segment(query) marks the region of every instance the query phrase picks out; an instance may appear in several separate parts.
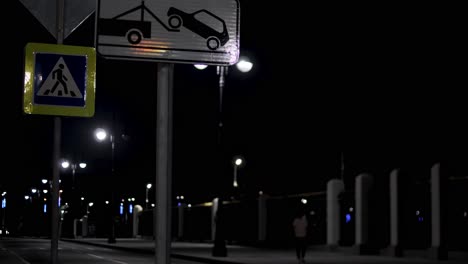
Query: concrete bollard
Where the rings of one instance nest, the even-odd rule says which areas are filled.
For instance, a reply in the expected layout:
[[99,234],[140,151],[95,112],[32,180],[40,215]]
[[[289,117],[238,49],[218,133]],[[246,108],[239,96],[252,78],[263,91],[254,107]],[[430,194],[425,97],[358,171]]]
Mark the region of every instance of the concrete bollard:
[[218,208],[219,198],[214,198],[212,202],[211,219],[211,238],[213,242],[215,239],[216,231],[216,215]]
[[394,169],[390,174],[389,182],[390,188],[389,187],[390,197],[390,244],[386,251],[387,255],[398,257],[403,257],[403,251],[401,246],[400,235],[401,230],[400,221],[400,195],[401,191],[399,187],[400,181],[399,182],[400,174],[400,169]]
[[368,174],[361,174],[356,177],[355,184],[356,218],[356,227],[355,246],[360,254],[362,254],[368,250],[370,245],[369,244],[369,191],[371,190],[373,182],[373,177]]
[[445,175],[442,174],[440,163],[436,163],[431,169],[431,242],[430,256],[434,259],[443,260],[448,260],[447,241],[447,196],[447,192],[445,189],[447,180]]
[[139,205],[135,205],[133,211],[133,222],[132,237],[134,238],[138,237],[139,223],[139,217],[143,211],[143,207]]
[[340,239],[340,213],[339,194],[344,191],[344,184],[342,180],[336,179],[331,179],[327,184],[327,245],[329,249],[334,250],[338,248],[338,244]]
[[258,199],[258,240],[259,242],[263,242],[266,240],[267,232],[267,196],[261,193]]

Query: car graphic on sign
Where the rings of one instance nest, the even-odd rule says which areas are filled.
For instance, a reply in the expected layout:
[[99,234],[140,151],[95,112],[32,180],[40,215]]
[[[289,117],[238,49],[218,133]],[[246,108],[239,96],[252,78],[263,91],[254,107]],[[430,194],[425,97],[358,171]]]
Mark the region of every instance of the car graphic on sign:
[[229,38],[225,21],[214,14],[204,9],[191,13],[187,13],[174,7],[170,7],[167,13],[168,17],[168,23],[171,28],[175,29],[183,26],[193,32],[207,40],[207,47],[211,50],[215,50],[224,45],[228,42]]

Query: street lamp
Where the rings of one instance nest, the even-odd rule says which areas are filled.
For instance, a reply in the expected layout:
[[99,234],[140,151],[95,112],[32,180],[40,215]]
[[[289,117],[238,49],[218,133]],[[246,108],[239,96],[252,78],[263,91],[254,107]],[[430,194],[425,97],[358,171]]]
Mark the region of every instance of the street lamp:
[[209,66],[205,64],[195,64],[194,67],[199,70],[203,70],[207,68]]
[[[222,116],[223,108],[223,89],[224,91],[226,77],[228,73],[228,66],[217,66],[216,70],[219,77],[219,105],[218,136],[218,152],[220,158],[219,162],[224,163],[223,156],[224,158],[223,141],[223,120]],[[226,252],[226,245],[220,241],[225,241],[218,229],[220,223],[218,222],[215,228],[215,241],[213,251],[213,256],[225,256],[225,253],[220,252]],[[237,69],[243,73],[246,73],[252,69],[253,65],[247,58],[242,58],[237,65]],[[234,179],[233,184],[236,189],[238,187],[237,178],[237,167],[242,163],[242,159],[240,159],[235,161],[234,175]],[[196,68],[200,70],[207,68],[199,65],[195,65]],[[240,162],[240,164],[236,165],[236,162]],[[220,203],[219,207],[223,205]],[[218,210],[220,209],[218,206]]]
[[237,188],[238,187],[237,174],[238,167],[241,166],[243,162],[242,158],[235,158],[234,161],[234,172],[233,183],[233,187]]
[[146,195],[145,204],[145,208],[148,209],[149,198],[148,195],[149,191],[152,187],[152,184],[150,183],[149,182],[146,186]]
[[[243,73],[249,72],[253,67],[253,63],[251,62],[249,58],[245,57],[241,57],[237,63],[235,64],[237,69]],[[194,64],[194,67],[199,70],[203,70],[207,68],[209,66],[205,64]]]
[[248,72],[252,69],[253,65],[253,63],[247,58],[241,58],[236,65],[237,69],[242,72],[244,73]]
[[93,202],[89,202],[87,205],[86,210],[86,214],[89,214],[90,213],[89,210],[90,207],[93,207],[94,203]]
[[[111,186],[111,198],[109,207],[111,220],[110,233],[109,231],[108,243],[116,243],[115,234],[115,230],[114,215],[113,211],[114,199],[114,195],[113,186]],[[115,147],[115,143],[114,136],[110,133],[109,137],[111,145],[111,181],[109,182],[113,183],[115,179],[114,178],[114,165]],[[107,139],[108,133],[105,129],[99,128],[97,128],[94,133],[95,138],[99,142],[103,142]]]
[[[72,179],[71,204],[71,215],[73,219],[80,217],[79,214],[80,214],[78,208],[79,201],[78,201],[76,196],[75,177],[76,171],[78,168],[82,169],[86,168],[87,164],[83,162],[76,163],[72,162],[70,162],[67,160],[63,160],[61,164],[62,168],[65,169],[71,168],[72,172]],[[59,192],[59,206],[60,204],[60,198],[61,194]]]
[[5,197],[7,193],[5,190],[1,195],[2,199],[1,201],[2,215],[2,223],[0,231],[1,230],[6,230],[5,226],[6,212],[6,197]]
[[78,167],[82,169],[86,168],[87,164],[83,162],[78,163],[70,163],[69,161],[65,160],[61,163],[62,168],[67,169],[70,167],[71,167],[72,171],[72,189],[75,189],[75,174],[76,170]]

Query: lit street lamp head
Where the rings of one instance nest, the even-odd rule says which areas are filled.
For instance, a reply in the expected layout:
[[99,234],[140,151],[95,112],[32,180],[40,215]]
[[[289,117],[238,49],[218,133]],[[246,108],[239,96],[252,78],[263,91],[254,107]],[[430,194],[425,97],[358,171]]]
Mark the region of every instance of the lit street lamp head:
[[207,68],[208,66],[209,65],[201,64],[195,64],[194,67],[199,70],[203,70]]
[[242,164],[243,160],[241,158],[237,158],[235,161],[235,165],[238,166],[240,166]]
[[107,137],[107,133],[104,129],[100,128],[99,128],[95,130],[95,136],[98,141],[104,141]]
[[236,65],[237,69],[242,72],[244,73],[248,72],[252,69],[253,65],[254,64],[246,59],[241,59]]
[[82,162],[83,163],[79,163],[79,167],[83,169],[86,168],[87,164]]
[[61,164],[62,168],[67,169],[70,165],[71,164],[67,161],[63,161]]

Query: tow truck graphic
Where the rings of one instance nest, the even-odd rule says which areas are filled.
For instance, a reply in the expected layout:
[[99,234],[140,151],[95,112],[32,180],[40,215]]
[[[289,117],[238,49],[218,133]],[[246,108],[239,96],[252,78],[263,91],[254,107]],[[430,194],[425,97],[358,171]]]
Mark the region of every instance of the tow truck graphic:
[[[178,32],[178,29],[172,29],[168,27],[149,9],[145,5],[143,0],[140,5],[134,8],[124,12],[110,19],[106,18],[99,18],[99,34],[103,35],[116,36],[124,36],[127,38],[128,42],[135,45],[141,42],[142,38],[151,38],[151,21],[145,21],[144,17],[145,11],[147,12],[168,31]],[[118,19],[129,14],[136,12],[137,11],[141,12],[140,20],[132,20]]]
[[[174,7],[170,7],[167,13],[169,27],[145,5],[143,0],[140,5],[136,7],[110,18],[99,18],[99,25],[98,29],[99,35],[118,36],[125,37],[130,44],[135,45],[139,44],[143,38],[151,38],[151,21],[147,21],[144,16],[146,12],[160,24],[165,29],[170,32],[180,32],[181,25],[206,40],[208,49],[215,50],[224,45],[228,42],[229,37],[225,21],[214,14],[204,9],[191,13],[184,12]],[[120,18],[138,11],[141,12],[140,20],[129,20]],[[222,31],[217,30],[211,26],[211,23]],[[203,22],[208,19],[210,25]],[[199,20],[204,18],[204,20]]]

